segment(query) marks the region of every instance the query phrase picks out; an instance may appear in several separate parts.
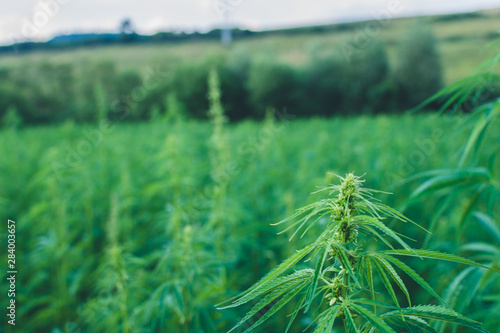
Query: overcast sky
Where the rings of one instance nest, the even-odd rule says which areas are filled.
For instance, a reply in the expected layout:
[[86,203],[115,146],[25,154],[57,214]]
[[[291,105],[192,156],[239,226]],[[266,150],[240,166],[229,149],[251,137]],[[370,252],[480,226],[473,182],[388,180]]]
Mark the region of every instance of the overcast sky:
[[177,0],[23,0],[15,1],[0,0],[2,4],[0,14],[0,44],[10,44],[14,41],[37,40],[46,40],[58,34],[86,32],[117,32],[120,22],[125,18],[130,18],[137,32],[144,34],[152,34],[160,30],[207,31],[214,27],[221,26],[225,16],[231,25],[253,30],[339,22],[352,20],[369,19],[378,13],[395,7],[399,9],[394,15],[401,16],[461,12],[500,7],[500,0],[349,0]]

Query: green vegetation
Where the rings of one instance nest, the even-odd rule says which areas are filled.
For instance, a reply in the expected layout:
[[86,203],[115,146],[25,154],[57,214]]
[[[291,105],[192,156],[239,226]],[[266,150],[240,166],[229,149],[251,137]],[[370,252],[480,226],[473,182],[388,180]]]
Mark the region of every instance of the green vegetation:
[[[463,118],[457,126],[468,130],[469,134],[461,150],[458,162],[412,176],[406,181],[417,181],[423,183],[409,196],[408,205],[420,200],[431,200],[432,196],[438,198],[437,210],[429,226],[435,237],[427,236],[424,243],[440,247],[445,239],[450,241],[449,248],[458,253],[466,254],[484,262],[488,266],[498,270],[500,266],[500,250],[497,243],[500,238],[500,229],[498,225],[498,200],[500,196],[500,184],[498,180],[498,171],[497,156],[500,149],[497,142],[494,146],[484,145],[483,140],[491,135],[492,129],[497,129],[500,116],[500,101],[488,102],[491,86],[497,83],[500,77],[493,72],[499,61],[497,56],[486,61],[474,74],[443,90],[440,94],[448,94],[454,96],[447,101],[456,114],[460,109],[470,111],[471,115],[466,123]],[[479,270],[469,267],[460,272],[447,287],[446,302],[454,305],[461,311],[467,310],[490,327],[498,327],[500,320],[495,314],[500,308],[499,277],[487,270]],[[457,224],[440,226],[448,213],[457,211]],[[489,155],[487,160],[478,160],[478,154],[482,151]],[[477,227],[481,232],[474,231]]]
[[[342,52],[332,49],[340,37],[325,31],[313,42],[309,31],[301,35],[269,35],[258,42],[250,39],[223,51],[213,43],[176,45],[166,57],[162,45],[133,65],[125,48],[103,48],[91,55],[84,50],[53,54],[54,59],[39,61],[40,54],[29,54],[13,60],[6,57],[0,72],[0,220],[16,220],[16,260],[18,268],[16,298],[17,327],[5,326],[5,332],[226,332],[231,330],[273,332],[393,332],[398,330],[436,332],[497,331],[500,305],[499,194],[498,156],[500,137],[498,55],[486,61],[478,71],[439,92],[420,106],[441,106],[440,113],[402,113],[448,81],[447,67],[469,58],[451,61],[449,51],[475,45],[476,32],[483,36],[497,16],[495,12],[436,19],[433,24],[436,40],[426,31],[412,32],[404,42],[399,33],[411,20],[394,20],[379,37],[346,58]],[[402,43],[399,52],[408,58],[415,56],[434,71],[414,70],[412,61],[394,60],[397,41]],[[472,28],[458,37],[446,31],[457,24]],[[338,195],[325,198],[325,191],[315,191],[338,181],[334,174],[348,175],[326,189]],[[309,46],[297,53],[289,46],[297,41]],[[0,245],[6,249],[7,230],[0,229]],[[271,225],[282,218],[290,226],[282,228]],[[446,73],[444,80],[439,73],[439,54]],[[247,53],[258,43],[275,43]],[[6,278],[1,278],[0,289],[8,290]],[[159,66],[147,64],[162,56]],[[356,175],[365,173],[366,186]],[[392,194],[367,189],[389,189]]]
[[406,102],[406,107],[410,108],[418,104],[442,88],[442,77],[440,59],[432,33],[427,27],[417,25],[411,29],[406,37],[400,45],[398,49],[397,65],[395,71],[396,80],[399,84],[400,88],[399,95],[402,100]]
[[[316,299],[321,298],[318,308],[322,313],[315,316],[316,333],[331,332],[337,318],[342,318],[346,332],[366,332],[375,330],[387,333],[394,333],[399,329],[433,331],[427,320],[435,320],[463,325],[479,331],[486,332],[479,323],[466,318],[446,306],[424,305],[412,305],[409,290],[396,269],[402,271],[433,296],[445,303],[428,283],[411,268],[397,258],[399,256],[439,259],[486,268],[487,267],[463,258],[445,253],[411,248],[402,238],[383,222],[388,218],[407,223],[415,223],[403,215],[373,198],[373,193],[380,192],[362,187],[362,179],[351,173],[344,178],[339,177],[342,181],[340,185],[332,185],[319,191],[328,191],[330,196],[335,193],[336,197],[323,199],[299,209],[296,213],[277,224],[297,220],[282,232],[295,228],[291,238],[300,233],[302,238],[315,223],[322,224],[323,230],[317,239],[284,261],[225,308],[238,306],[249,302],[258,297],[263,297],[237,325],[236,328],[267,307],[258,320],[244,332],[250,331],[258,326],[298,295],[302,296],[296,305],[286,332],[301,309],[308,311]],[[382,251],[364,250],[368,236],[381,241],[391,250]],[[281,276],[284,272],[297,265],[306,257],[308,262],[316,259],[315,269],[305,268],[286,276]],[[376,288],[377,274],[391,299],[392,304],[380,301],[381,297]],[[408,307],[401,307],[392,284],[396,284],[401,292],[406,296]],[[377,307],[391,310],[377,315]],[[397,244],[404,249],[396,250],[389,241]]]
[[[17,223],[17,257],[23,268],[19,275],[18,318],[32,318],[22,324],[26,331],[49,331],[56,328],[66,332],[83,331],[165,331],[167,327],[177,331],[227,332],[244,314],[244,309],[217,311],[215,305],[246,288],[299,248],[314,241],[313,235],[321,229],[316,225],[301,239],[288,240],[276,236],[277,229],[269,224],[291,214],[295,207],[319,200],[320,194],[310,194],[318,184],[328,184],[333,180],[327,172],[345,173],[355,170],[370,170],[372,176],[367,177],[367,187],[386,188],[416,172],[440,168],[444,160],[454,160],[456,151],[468,133],[458,133],[450,127],[458,118],[444,118],[437,115],[415,115],[301,120],[279,111],[263,123],[247,121],[215,128],[208,123],[189,121],[98,126],[67,124],[0,132],[1,169],[0,188],[1,219],[14,218]],[[440,295],[450,280],[464,268],[433,261],[431,265],[418,259],[412,265]],[[416,221],[430,221],[435,210],[433,202],[422,202],[407,210],[407,216]],[[379,198],[392,206],[402,205],[414,187],[407,184],[394,189],[394,195],[379,194]],[[396,224],[394,230],[415,239],[419,245],[427,235],[418,228]],[[275,316],[266,323],[266,330],[279,331],[288,325],[289,317]],[[409,287],[413,304],[427,304],[431,298],[418,289]],[[500,140],[498,131],[491,131],[482,144],[488,148]],[[291,332],[303,330],[311,323],[307,316],[291,325]],[[490,155],[487,149],[477,153],[478,162],[486,162]],[[445,222],[451,227],[456,224],[453,213]],[[427,148],[429,138],[434,140],[434,149]],[[283,313],[293,313],[293,308],[284,306]],[[430,248],[442,250],[438,245]]]

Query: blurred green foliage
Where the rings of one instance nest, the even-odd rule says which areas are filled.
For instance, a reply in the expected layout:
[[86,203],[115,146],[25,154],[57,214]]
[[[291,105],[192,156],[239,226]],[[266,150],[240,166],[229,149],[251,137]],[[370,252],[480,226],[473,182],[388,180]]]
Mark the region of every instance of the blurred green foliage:
[[[179,61],[160,68],[124,69],[110,61],[84,61],[56,64],[44,61],[0,68],[0,118],[7,129],[0,132],[0,218],[17,220],[17,260],[23,265],[18,276],[18,315],[26,332],[223,332],[235,325],[244,314],[239,308],[219,313],[214,305],[242,291],[310,239],[286,241],[286,237],[276,237],[277,228],[268,226],[293,212],[294,208],[319,199],[312,191],[333,181],[327,173],[366,172],[367,187],[392,190],[395,195],[379,195],[390,206],[402,205],[415,188],[408,183],[392,186],[416,172],[441,168],[444,161],[454,161],[468,135],[455,126],[470,118],[465,115],[396,115],[439,89],[440,70],[434,43],[428,32],[416,31],[402,42],[402,50],[412,47],[413,53],[400,52],[398,66],[391,67],[385,44],[376,40],[354,54],[350,63],[337,52],[312,53],[311,59],[295,66],[268,52],[256,55],[243,52],[217,53],[203,59]],[[463,211],[469,207],[467,200],[454,200],[449,211],[442,212],[440,203],[429,201],[416,203],[405,211],[410,218],[425,226],[435,220],[437,238],[428,243],[435,249],[460,250],[455,238]],[[416,259],[412,264],[439,293],[465,274],[462,267],[445,263],[423,263]],[[475,166],[492,165],[492,152],[500,140],[499,131],[489,131],[475,157]],[[416,248],[429,238],[416,227],[392,225],[387,221],[395,230],[414,239]],[[281,331],[289,319],[278,315],[266,324],[265,331]],[[489,313],[492,297],[470,303],[475,313]],[[407,281],[415,303],[426,303],[430,299]],[[292,331],[302,331],[312,322],[308,314],[295,322]],[[471,239],[488,240],[481,230],[472,231]],[[489,219],[477,214],[489,226],[499,222],[494,213]],[[434,68],[432,74],[415,66],[419,61]],[[47,126],[18,129],[23,124],[43,124]],[[219,79],[206,80],[214,68]],[[358,115],[324,120],[323,116]],[[7,238],[3,229],[0,233],[2,247]],[[492,89],[488,99],[498,96],[498,90]],[[497,128],[498,121],[489,123],[490,128]],[[293,308],[285,306],[284,312],[290,313]],[[5,290],[6,282],[3,278],[0,287]],[[122,123],[149,119],[142,123]],[[214,125],[201,121],[210,118]],[[227,124],[224,116],[235,123]]]
[[398,50],[397,62],[394,74],[399,87],[400,102],[402,106],[413,107],[430,97],[440,89],[443,83],[441,61],[437,48],[436,42],[432,33],[427,26],[420,24],[416,24],[407,34],[400,44]]
[[[245,121],[224,126],[218,140],[228,140],[224,148],[217,148],[213,126],[207,122],[187,121],[129,124],[111,122],[111,126],[64,124],[0,132],[0,219],[15,219],[17,226],[16,258],[19,266],[17,299],[19,324],[25,332],[124,332],[224,332],[234,325],[244,314],[243,309],[219,312],[214,305],[245,289],[311,239],[306,236],[288,243],[287,238],[275,236],[281,229],[269,225],[291,214],[295,208],[321,198],[312,192],[334,180],[326,173],[366,172],[367,186],[390,190],[392,183],[416,172],[440,167],[443,160],[451,160],[467,133],[457,132],[450,127],[457,119],[434,115],[362,116],[355,118],[295,119],[279,110],[274,117],[268,116],[264,122]],[[461,268],[453,264],[417,261],[411,263],[439,293]],[[419,203],[406,211],[409,217],[425,226],[435,212],[435,203]],[[393,190],[394,194],[378,196],[395,207],[404,202],[414,187],[407,184]],[[409,243],[418,248],[426,236],[417,227],[395,224],[394,229],[418,241]],[[285,314],[271,319],[263,331],[281,331],[290,319]],[[407,280],[415,304],[427,302],[428,296]],[[438,130],[443,132],[430,154],[422,145]],[[301,331],[310,324],[307,314],[295,322],[292,331]],[[482,144],[489,147],[500,140],[499,132],[492,131]],[[1,244],[5,249],[6,229],[2,229],[0,236]],[[479,152],[478,161],[488,160],[489,154]],[[283,313],[293,313],[293,307],[284,307]],[[2,279],[0,288],[6,291],[6,280]],[[446,224],[453,225],[453,216],[448,216]]]
[[212,68],[218,69],[222,93],[221,99],[228,117],[232,122],[244,119],[263,119],[267,108],[285,108],[297,116],[304,117],[313,116],[350,115],[399,112],[413,106],[440,88],[442,77],[437,51],[430,30],[418,29],[413,32],[403,41],[396,68],[391,68],[385,44],[373,38],[366,48],[357,49],[347,60],[339,50],[319,53],[312,48],[310,60],[301,65],[293,65],[278,59],[272,51],[249,54],[242,52],[214,53],[195,60],[182,60],[163,66],[146,66],[139,71],[132,69],[118,69],[116,61],[83,61],[58,64],[46,61],[29,63],[19,66],[9,66],[0,69],[0,119],[5,114],[7,107],[12,106],[16,108],[24,124],[63,122],[70,119],[79,122],[93,122],[103,119],[133,121],[150,119],[154,112],[156,118],[166,111],[165,96],[172,94],[176,96],[179,107],[189,118],[206,119],[208,88],[206,78]]

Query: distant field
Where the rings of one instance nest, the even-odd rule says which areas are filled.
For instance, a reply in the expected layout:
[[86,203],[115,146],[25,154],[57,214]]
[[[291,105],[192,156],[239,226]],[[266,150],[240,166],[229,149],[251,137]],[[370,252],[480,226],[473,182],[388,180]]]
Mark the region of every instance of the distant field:
[[[50,61],[59,63],[92,62],[100,60],[115,60],[121,69],[142,69],[147,65],[174,64],[182,60],[196,59],[204,57],[212,53],[225,52],[260,54],[264,57],[275,57],[293,64],[301,64],[309,58],[311,51],[321,52],[339,48],[340,43],[352,41],[356,33],[354,29],[345,31],[331,31],[323,33],[303,33],[292,35],[280,34],[237,40],[227,49],[218,42],[186,42],[152,45],[99,47],[92,49],[79,49],[68,51],[40,52],[18,56],[0,56],[0,66],[21,66],[26,62]],[[468,74],[489,55],[493,54],[492,50],[487,48],[488,44],[496,40],[495,35],[500,27],[500,10],[495,10],[481,11],[479,16],[459,16],[453,19],[437,17],[407,18],[395,19],[382,29],[379,38],[387,44],[391,62],[395,62],[395,49],[398,42],[407,29],[419,20],[429,23],[436,36],[443,66],[445,83],[450,83]],[[361,22],[357,25],[363,30],[365,23]]]

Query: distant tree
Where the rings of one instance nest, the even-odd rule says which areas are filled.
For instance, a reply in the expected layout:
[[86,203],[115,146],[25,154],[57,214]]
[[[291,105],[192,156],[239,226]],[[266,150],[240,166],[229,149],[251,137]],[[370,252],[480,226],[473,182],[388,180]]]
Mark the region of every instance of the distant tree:
[[417,24],[411,28],[401,42],[398,48],[396,65],[394,75],[400,89],[400,101],[403,107],[412,107],[417,105],[440,89],[443,83],[442,76],[442,69],[439,54],[436,45],[436,41],[430,28],[422,24]]

